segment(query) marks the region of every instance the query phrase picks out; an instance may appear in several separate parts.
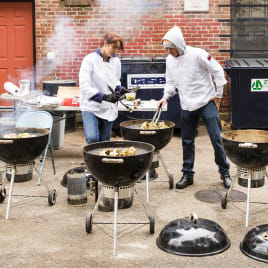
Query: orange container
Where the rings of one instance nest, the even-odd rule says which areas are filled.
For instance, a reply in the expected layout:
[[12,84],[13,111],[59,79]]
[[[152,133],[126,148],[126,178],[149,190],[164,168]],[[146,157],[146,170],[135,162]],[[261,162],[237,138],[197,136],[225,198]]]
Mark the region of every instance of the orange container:
[[64,98],[62,104],[62,106],[70,106],[79,107],[80,103],[79,102],[79,98]]

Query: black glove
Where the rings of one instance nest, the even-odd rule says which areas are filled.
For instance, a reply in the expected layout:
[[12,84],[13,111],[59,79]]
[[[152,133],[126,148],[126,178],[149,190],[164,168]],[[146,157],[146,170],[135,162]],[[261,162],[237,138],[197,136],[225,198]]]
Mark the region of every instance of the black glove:
[[119,94],[121,96],[127,93],[131,92],[131,90],[126,89],[126,88],[121,86],[117,86],[115,90],[115,92]]
[[111,94],[104,94],[102,100],[105,101],[113,103],[115,103],[119,100],[120,96],[119,94],[115,93]]
[[131,92],[132,91],[125,88],[126,87],[121,87],[119,92],[120,96],[121,96],[127,93]]

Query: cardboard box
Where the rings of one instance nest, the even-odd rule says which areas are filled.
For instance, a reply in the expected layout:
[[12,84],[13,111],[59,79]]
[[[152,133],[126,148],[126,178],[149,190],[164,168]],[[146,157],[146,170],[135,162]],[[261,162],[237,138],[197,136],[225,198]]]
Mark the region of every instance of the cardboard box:
[[63,99],[62,106],[74,106],[78,107],[80,105],[79,101],[80,89],[79,87],[70,87],[64,86],[58,88],[58,97],[59,97]]
[[79,87],[63,86],[59,86],[58,89],[58,94],[57,92],[58,97],[65,98],[72,98],[77,97],[79,98],[80,93],[80,89]]

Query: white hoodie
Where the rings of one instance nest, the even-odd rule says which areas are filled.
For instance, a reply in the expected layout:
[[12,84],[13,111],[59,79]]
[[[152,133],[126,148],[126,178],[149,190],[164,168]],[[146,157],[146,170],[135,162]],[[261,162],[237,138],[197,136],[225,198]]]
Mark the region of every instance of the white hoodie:
[[91,112],[100,118],[105,119],[109,121],[113,121],[117,118],[118,114],[118,107],[117,103],[114,104],[109,102],[103,101],[99,103],[93,100],[88,100],[92,97],[98,93],[101,92],[105,94],[112,94],[108,88],[109,85],[113,90],[119,85],[121,85],[120,81],[121,73],[121,63],[118,57],[111,57],[108,62],[104,62],[102,57],[95,51],[95,52],[89,54],[83,59],[79,75],[80,97],[80,111],[87,111]]
[[[164,98],[168,99],[176,94],[175,88],[177,88],[179,92],[180,102],[182,110],[194,111],[204,106],[214,97],[221,98],[223,91],[223,85],[227,82],[225,78],[223,69],[219,63],[215,60],[203,49],[186,46],[181,30],[177,27],[174,27],[167,32],[162,40],[168,40],[175,45],[180,55],[177,57],[170,55],[166,58],[166,83],[164,91]],[[213,75],[216,86],[216,91],[212,79],[212,75]]]

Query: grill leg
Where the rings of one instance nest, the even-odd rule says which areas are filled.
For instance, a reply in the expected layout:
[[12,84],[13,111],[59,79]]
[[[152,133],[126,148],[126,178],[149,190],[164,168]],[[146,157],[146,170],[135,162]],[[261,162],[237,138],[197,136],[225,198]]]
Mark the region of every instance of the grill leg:
[[147,202],[149,202],[149,170],[146,174],[146,190]]
[[[97,202],[95,204],[92,214],[92,219],[97,209],[99,204],[103,197],[103,188],[101,188],[101,190],[98,196]],[[98,192],[98,189],[97,190]]]
[[8,220],[10,207],[11,203],[12,196],[13,190],[14,181],[15,175],[15,166],[12,167],[11,179],[9,193],[8,202],[7,206],[5,219]]
[[135,187],[135,192],[144,209],[147,216],[148,218],[149,216],[149,214],[147,210],[145,205],[142,200],[138,194],[138,192],[136,186]]
[[118,195],[119,189],[118,187],[114,187],[115,191],[114,206],[114,249],[113,253],[115,257],[116,255],[117,239],[117,228],[118,212]]
[[163,158],[160,152],[159,153],[159,159],[164,168],[164,170],[167,176],[169,177],[171,174],[166,164],[165,163]]
[[3,171],[2,182],[2,189],[6,188],[5,187],[6,180],[7,176],[7,169],[5,169],[4,173]]
[[251,181],[252,175],[252,170],[250,170],[250,175],[248,179],[248,186],[247,201],[246,216],[246,222],[245,226],[248,227],[249,212],[250,198]]
[[233,178],[232,184],[231,185],[229,189],[227,190],[226,199],[228,201],[229,196],[231,193],[235,185],[236,180],[238,179],[238,174],[237,177]]
[[42,176],[45,163],[48,149],[49,145],[50,144],[48,144],[45,149],[45,150],[42,160],[42,164],[40,168],[38,182],[37,186],[38,185],[42,184],[41,183],[41,176]]
[[99,180],[95,179],[95,204],[98,200],[98,194],[99,196],[98,189],[98,181]]

